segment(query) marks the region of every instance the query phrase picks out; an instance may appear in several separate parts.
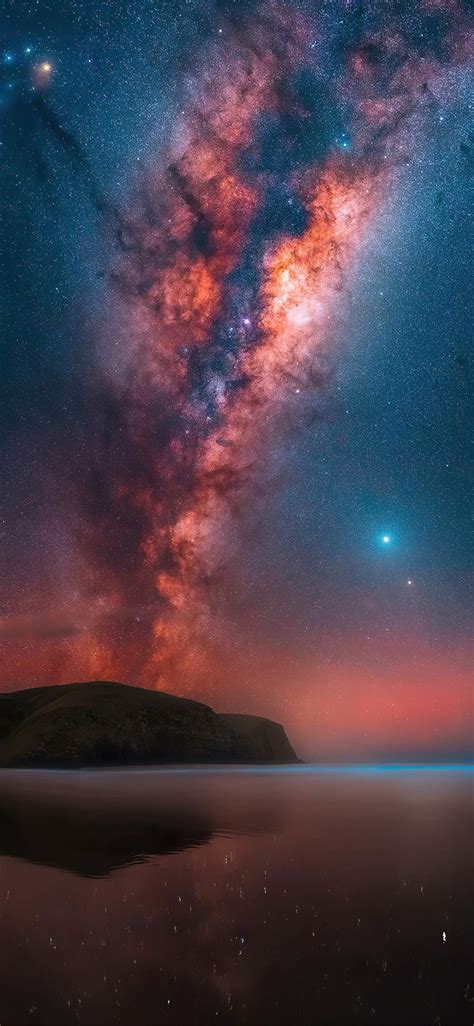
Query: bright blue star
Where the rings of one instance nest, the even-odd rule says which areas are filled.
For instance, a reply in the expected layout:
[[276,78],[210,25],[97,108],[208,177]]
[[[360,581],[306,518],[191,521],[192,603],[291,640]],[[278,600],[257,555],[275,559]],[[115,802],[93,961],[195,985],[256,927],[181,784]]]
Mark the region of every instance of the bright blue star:
[[380,538],[382,545],[387,546],[389,546],[392,542],[392,536],[387,533],[383,533]]

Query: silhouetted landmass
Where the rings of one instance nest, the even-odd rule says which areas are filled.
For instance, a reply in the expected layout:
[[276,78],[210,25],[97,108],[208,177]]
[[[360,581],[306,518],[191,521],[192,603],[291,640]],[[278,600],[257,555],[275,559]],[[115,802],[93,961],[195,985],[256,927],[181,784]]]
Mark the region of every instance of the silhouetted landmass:
[[114,765],[188,763],[293,763],[299,761],[281,725],[260,717],[240,715],[218,715],[207,705],[168,694],[109,682],[89,682],[39,688],[0,695],[0,767],[70,767]]

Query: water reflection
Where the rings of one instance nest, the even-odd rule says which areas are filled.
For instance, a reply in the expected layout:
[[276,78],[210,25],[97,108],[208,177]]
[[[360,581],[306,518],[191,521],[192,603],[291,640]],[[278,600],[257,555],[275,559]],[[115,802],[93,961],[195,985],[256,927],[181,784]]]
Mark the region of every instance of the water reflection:
[[102,877],[116,869],[208,843],[217,834],[275,832],[282,821],[282,808],[272,799],[262,808],[260,803],[242,797],[235,775],[223,772],[227,780],[234,779],[234,794],[229,783],[224,797],[222,790],[222,775],[213,773],[213,780],[203,787],[206,773],[191,775],[186,771],[188,781],[184,788],[179,770],[169,775],[160,771],[123,771],[75,772],[19,771],[0,773],[0,854],[73,872],[85,877]]
[[349,1024],[466,1026],[474,1021],[472,966],[472,775],[464,773],[317,774],[307,769],[289,773],[159,773],[0,774],[1,846],[5,856],[0,859],[0,1023],[4,1026],[134,1026],[208,1026],[212,1021],[231,1026],[269,1026]]

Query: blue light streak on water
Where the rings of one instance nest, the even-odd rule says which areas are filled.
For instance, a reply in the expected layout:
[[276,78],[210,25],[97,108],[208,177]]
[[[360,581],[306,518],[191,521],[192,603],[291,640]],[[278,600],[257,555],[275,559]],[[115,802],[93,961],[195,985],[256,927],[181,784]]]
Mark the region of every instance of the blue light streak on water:
[[311,765],[307,767],[310,772],[321,773],[366,774],[375,774],[417,772],[474,772],[474,763],[391,763],[375,764],[323,765]]
[[78,769],[38,768],[0,769],[0,781],[3,775],[13,777],[25,774],[37,776],[41,775],[68,774],[75,775],[112,774],[116,776],[123,774],[172,775],[279,775],[366,775],[379,776],[387,774],[440,773],[474,773],[474,762],[470,763],[407,763],[351,764],[316,764],[306,763],[294,765],[233,765],[229,764],[209,765],[202,764],[188,765],[139,766],[107,767],[86,767]]
[[379,775],[389,773],[438,772],[474,772],[474,763],[452,763],[448,764],[416,763],[385,763],[383,764],[310,764],[288,765],[242,765],[236,766],[225,764],[210,766],[203,765],[185,766],[140,767],[137,772],[151,772],[177,774],[264,774],[341,774],[347,775],[360,774]]
[[[423,764],[388,763],[386,764],[341,764],[337,765],[325,764],[280,765],[254,765],[234,766],[230,765],[208,766],[177,766],[149,767],[148,772],[180,774],[253,774],[338,774],[348,775],[363,774],[378,775],[390,773],[398,773],[431,772],[435,773],[458,772],[474,773],[474,763],[433,764],[429,763]],[[143,767],[142,772],[148,771]]]

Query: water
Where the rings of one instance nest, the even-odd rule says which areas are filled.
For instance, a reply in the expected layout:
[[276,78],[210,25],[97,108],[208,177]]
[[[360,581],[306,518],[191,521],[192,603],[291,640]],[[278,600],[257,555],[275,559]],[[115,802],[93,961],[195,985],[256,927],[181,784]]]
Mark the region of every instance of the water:
[[296,1024],[474,1024],[474,989],[470,961],[472,937],[473,774],[465,769],[317,770],[302,766],[291,770],[145,770],[68,773],[0,772],[0,1026],[130,1026],[234,1024],[240,1026],[292,1026]]

